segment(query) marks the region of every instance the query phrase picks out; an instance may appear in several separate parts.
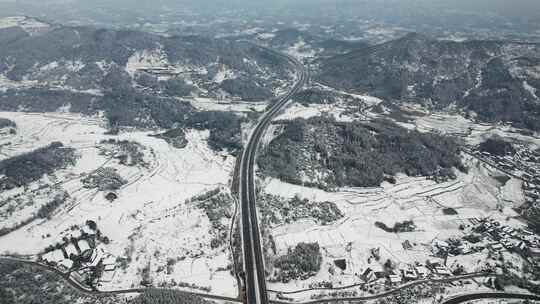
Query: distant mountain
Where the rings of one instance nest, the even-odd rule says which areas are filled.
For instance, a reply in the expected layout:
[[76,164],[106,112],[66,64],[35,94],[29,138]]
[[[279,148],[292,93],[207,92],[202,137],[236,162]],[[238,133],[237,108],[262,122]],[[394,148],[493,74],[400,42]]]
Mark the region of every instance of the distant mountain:
[[272,38],[263,42],[268,43],[272,48],[284,50],[289,48],[298,46],[303,47],[303,46],[311,48],[316,52],[318,57],[330,57],[367,47],[369,44],[363,41],[349,41],[341,40],[315,35],[308,32],[292,28],[288,28],[280,30],[271,33]]
[[330,58],[321,60],[317,79],[324,84],[353,92],[369,93],[388,100],[415,102],[442,108],[453,106],[476,113],[481,120],[512,122],[515,126],[540,130],[540,44],[535,44],[501,41],[473,41],[459,42],[434,40],[419,34],[410,34],[402,38],[382,44],[357,50]]
[[263,100],[273,95],[274,91],[290,76],[290,70],[285,60],[248,43],[194,36],[165,37],[142,32],[53,25],[41,28],[37,31],[29,31],[28,26],[16,25],[0,28],[0,110],[46,111],[65,110],[92,114],[99,111],[123,113],[120,123],[131,125],[170,125],[177,119],[169,115],[181,116],[189,107],[187,103],[180,102],[175,98],[188,96],[221,97]]
[[309,44],[313,43],[317,38],[307,32],[292,28],[288,28],[280,30],[273,33],[274,37],[270,41],[271,46],[278,48],[285,48],[293,46],[297,43],[302,42]]
[[366,42],[362,41],[349,41],[333,39],[327,39],[314,44],[314,47],[324,49],[320,55],[320,56],[327,57],[335,56],[368,47],[370,45]]

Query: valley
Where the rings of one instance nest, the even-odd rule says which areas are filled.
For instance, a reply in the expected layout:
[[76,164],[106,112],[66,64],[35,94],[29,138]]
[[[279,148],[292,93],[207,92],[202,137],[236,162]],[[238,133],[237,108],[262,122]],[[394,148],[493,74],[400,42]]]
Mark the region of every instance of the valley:
[[31,282],[48,291],[58,304],[98,301],[130,304],[187,303],[461,303],[474,298],[482,303],[484,295],[538,298],[540,277],[540,138],[539,133],[540,48],[529,32],[514,36],[524,39],[487,39],[493,32],[468,33],[430,30],[431,35],[380,22],[343,20],[334,27],[294,21],[245,20],[237,24],[237,11],[206,24],[167,23],[96,27],[101,21],[64,25],[30,17],[0,17],[0,272],[11,280],[0,285],[0,297],[31,303],[38,291],[26,298],[22,282]]

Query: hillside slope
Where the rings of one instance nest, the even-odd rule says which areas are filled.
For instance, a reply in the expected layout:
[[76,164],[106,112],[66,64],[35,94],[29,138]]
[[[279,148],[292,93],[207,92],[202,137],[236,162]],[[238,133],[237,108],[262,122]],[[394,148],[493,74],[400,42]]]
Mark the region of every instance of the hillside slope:
[[0,109],[10,111],[66,111],[93,114],[103,110],[109,116],[119,112],[125,117],[121,124],[139,126],[169,126],[180,117],[192,109],[188,103],[178,102],[178,98],[191,97],[227,98],[254,101],[266,100],[289,79],[291,72],[284,60],[250,44],[222,39],[211,39],[197,36],[165,37],[142,32],[52,25],[36,33],[27,31],[20,25],[0,29]]
[[475,112],[481,120],[494,122],[498,121],[511,122],[516,126],[540,130],[540,102],[538,90],[540,90],[540,45],[535,44],[495,41],[473,41],[459,42],[434,40],[418,34],[410,34],[402,38],[375,46],[361,49],[321,61],[317,77],[319,81],[330,86],[354,92],[369,93],[385,99],[420,103],[440,108],[454,106]]

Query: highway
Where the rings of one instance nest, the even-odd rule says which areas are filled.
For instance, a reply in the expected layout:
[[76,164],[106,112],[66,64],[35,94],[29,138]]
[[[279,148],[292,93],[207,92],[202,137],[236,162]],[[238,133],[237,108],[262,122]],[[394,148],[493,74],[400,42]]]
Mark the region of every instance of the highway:
[[245,278],[245,302],[251,304],[265,304],[269,303],[267,294],[264,261],[260,237],[256,206],[256,195],[255,174],[254,169],[256,161],[257,153],[261,139],[271,122],[273,118],[277,116],[280,111],[286,107],[291,97],[299,91],[307,81],[307,74],[302,64],[298,60],[267,48],[257,46],[266,51],[272,53],[284,59],[297,69],[297,80],[293,87],[285,94],[277,98],[271,107],[259,120],[248,141],[243,151],[239,172],[240,176],[239,191],[241,219],[241,225],[243,249],[243,263]]

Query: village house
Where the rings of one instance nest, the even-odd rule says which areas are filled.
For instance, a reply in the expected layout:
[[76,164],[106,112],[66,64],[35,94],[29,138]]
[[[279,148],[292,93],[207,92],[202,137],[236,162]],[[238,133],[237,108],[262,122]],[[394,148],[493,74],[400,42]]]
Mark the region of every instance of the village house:
[[57,249],[49,252],[43,255],[42,258],[45,261],[49,263],[57,264],[64,260],[65,258],[61,250]]
[[83,240],[79,240],[77,244],[79,248],[81,253],[83,254],[87,251],[92,249],[91,248],[88,242],[89,241]]
[[70,243],[68,245],[64,247],[65,249],[66,255],[67,253],[68,258],[71,258],[73,254],[73,256],[78,256],[79,253],[76,248],[74,244]]
[[395,273],[393,272],[389,274],[388,277],[390,284],[395,285],[396,285],[402,282],[402,277],[400,273]]
[[434,269],[435,273],[442,276],[451,276],[452,274],[450,270],[445,266],[436,266]]
[[418,266],[414,268],[419,278],[423,278],[427,277],[427,276],[430,272],[428,268],[424,266]]

